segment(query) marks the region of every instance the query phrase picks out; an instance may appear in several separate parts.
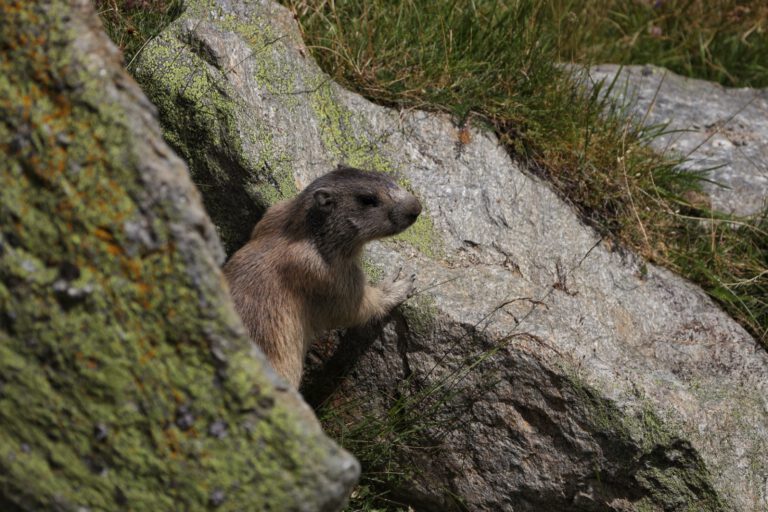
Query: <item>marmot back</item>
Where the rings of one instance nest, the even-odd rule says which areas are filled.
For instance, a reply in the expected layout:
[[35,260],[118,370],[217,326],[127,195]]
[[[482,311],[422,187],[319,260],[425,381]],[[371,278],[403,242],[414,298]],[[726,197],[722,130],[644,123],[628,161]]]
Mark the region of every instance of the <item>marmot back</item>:
[[421,211],[420,201],[387,176],[379,173],[339,166],[337,169],[315,180],[296,197],[272,206],[254,228],[250,241],[232,256],[223,269],[229,283],[235,305],[253,342],[260,346],[276,371],[297,388],[301,379],[304,358],[311,342],[324,330],[363,324],[383,317],[404,300],[413,289],[413,276],[398,280],[391,279],[378,287],[368,285],[361,267],[360,257],[365,243],[401,232],[414,223]]

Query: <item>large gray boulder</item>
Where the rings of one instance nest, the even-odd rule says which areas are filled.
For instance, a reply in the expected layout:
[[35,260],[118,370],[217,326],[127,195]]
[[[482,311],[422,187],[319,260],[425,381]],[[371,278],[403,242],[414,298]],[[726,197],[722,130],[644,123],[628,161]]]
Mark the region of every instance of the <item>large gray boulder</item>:
[[225,255],[183,162],[163,141],[154,108],[122,68],[119,53],[106,36],[89,0],[16,1],[0,5],[0,312],[0,511],[189,510],[334,511],[343,506],[359,472],[358,462],[324,435],[307,405],[269,370],[261,354],[251,346],[233,309],[219,266]]
[[467,138],[445,117],[416,111],[402,112],[376,106],[334,84],[312,61],[289,11],[270,1],[189,0],[185,14],[145,49],[135,70],[139,81],[159,108],[167,140],[186,157],[229,250],[237,248],[267,204],[302,187],[340,162],[395,174],[420,197],[426,209],[417,224],[398,239],[373,245],[368,256],[372,276],[398,269],[417,273],[420,292],[382,327],[352,330],[324,340],[314,355],[327,363],[310,369],[303,391],[312,402],[337,404],[339,422],[389,418],[376,439],[388,469],[407,476],[391,483],[393,493],[426,510],[674,510],[764,510],[768,503],[768,354],[697,287],[602,241],[545,184],[527,174],[488,131],[471,128]]
[[605,81],[606,85],[612,84],[609,95],[627,108],[628,114],[645,125],[665,126],[665,133],[651,141],[651,146],[659,152],[673,152],[687,157],[684,167],[696,171],[706,171],[702,176],[717,183],[704,183],[705,189],[711,198],[713,207],[723,212],[746,216],[760,212],[767,206],[768,194],[768,89],[726,88],[715,83],[679,76],[665,69],[651,66],[635,66],[599,65],[588,68],[589,78],[594,82]]

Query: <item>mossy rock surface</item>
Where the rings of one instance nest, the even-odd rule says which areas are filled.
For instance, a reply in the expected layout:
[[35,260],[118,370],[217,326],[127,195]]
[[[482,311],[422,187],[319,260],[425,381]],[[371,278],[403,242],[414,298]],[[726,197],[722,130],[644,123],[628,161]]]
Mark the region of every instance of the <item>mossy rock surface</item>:
[[117,51],[104,34],[90,2],[54,0],[36,2],[10,0],[0,4],[0,338],[0,510],[335,510],[342,506],[359,470],[355,460],[324,436],[308,407],[268,370],[261,355],[252,348],[233,309],[219,267],[225,255],[182,161],[164,144],[152,105],[120,65]]
[[[202,192],[206,207],[216,225],[228,255],[245,243],[253,226],[268,206],[279,200],[291,197],[312,179],[333,169],[338,163],[390,173],[398,178],[402,185],[411,188],[404,171],[395,157],[396,149],[377,133],[363,113],[356,112],[347,92],[337,86],[309,58],[294,21],[284,8],[270,2],[241,3],[232,1],[191,0],[185,3],[185,12],[142,51],[134,67],[136,77],[151,100],[157,105],[166,140],[188,162],[193,179]],[[427,214],[400,238],[428,253],[439,251],[439,241]]]

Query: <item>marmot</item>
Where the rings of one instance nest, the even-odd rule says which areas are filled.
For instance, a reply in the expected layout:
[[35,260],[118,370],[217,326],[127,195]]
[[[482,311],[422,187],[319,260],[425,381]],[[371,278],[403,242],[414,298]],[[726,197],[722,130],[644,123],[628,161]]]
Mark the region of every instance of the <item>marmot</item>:
[[339,165],[337,169],[315,180],[293,199],[278,203],[271,207],[256,225],[248,243],[236,252],[223,268],[237,310],[253,342],[261,348],[276,371],[297,389],[300,383],[305,355],[316,336],[329,329],[359,325],[382,318],[407,298],[413,289],[414,275],[403,279],[391,278],[378,287],[368,285],[361,266],[362,249],[367,242],[402,232],[415,222],[421,211],[421,202],[386,175]]

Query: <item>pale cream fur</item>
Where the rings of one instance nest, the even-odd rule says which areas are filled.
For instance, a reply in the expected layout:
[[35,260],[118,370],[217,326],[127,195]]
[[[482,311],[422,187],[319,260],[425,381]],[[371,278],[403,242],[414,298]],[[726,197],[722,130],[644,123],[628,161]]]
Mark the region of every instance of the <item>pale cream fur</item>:
[[[300,384],[305,356],[313,340],[325,330],[363,324],[381,319],[406,298],[413,288],[413,276],[403,279],[390,279],[377,287],[367,284],[361,265],[362,248],[368,239],[359,240],[342,237],[344,246],[335,251],[333,230],[325,235],[331,240],[322,239],[323,247],[330,248],[325,255],[318,249],[318,241],[296,220],[307,214],[311,205],[301,204],[310,201],[306,194],[293,200],[283,202],[271,207],[254,229],[251,240],[228,261],[224,269],[236,307],[252,340],[260,346],[275,370],[297,389]],[[382,198],[380,208],[399,208],[402,201],[410,201],[407,205],[414,220],[421,208],[416,199],[404,190],[398,188],[384,191],[374,190]],[[339,203],[329,215],[357,216],[353,220],[358,223],[367,221],[366,210],[348,201],[346,187],[336,199]],[[383,236],[402,226],[382,226]],[[356,224],[338,222],[339,230]],[[371,215],[372,222],[385,222],[376,217]]]

